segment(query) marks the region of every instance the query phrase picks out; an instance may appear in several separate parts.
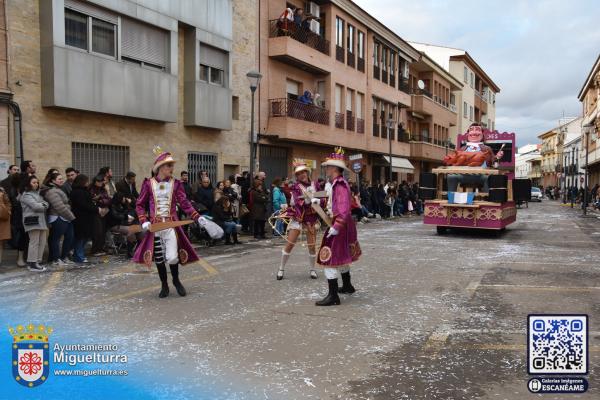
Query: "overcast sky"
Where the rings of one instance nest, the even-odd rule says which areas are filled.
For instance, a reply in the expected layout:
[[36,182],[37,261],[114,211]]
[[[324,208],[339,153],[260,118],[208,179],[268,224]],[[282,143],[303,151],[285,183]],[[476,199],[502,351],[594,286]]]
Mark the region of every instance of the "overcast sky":
[[449,1],[435,0],[353,0],[360,6],[394,31],[405,40],[435,44],[465,49],[502,90],[496,100],[496,130],[517,132],[519,146],[538,142],[537,135],[555,126],[564,112],[565,116],[580,116],[582,108],[577,96],[600,51],[600,0],[506,0],[502,1],[458,0]]

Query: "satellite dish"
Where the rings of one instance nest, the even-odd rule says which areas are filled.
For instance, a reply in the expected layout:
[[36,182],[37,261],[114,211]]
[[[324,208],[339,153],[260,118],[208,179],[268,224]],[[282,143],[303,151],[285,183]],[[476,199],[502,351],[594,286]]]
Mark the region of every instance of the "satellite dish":
[[425,82],[424,84],[423,80],[419,80],[417,83],[418,88],[422,90],[425,88]]

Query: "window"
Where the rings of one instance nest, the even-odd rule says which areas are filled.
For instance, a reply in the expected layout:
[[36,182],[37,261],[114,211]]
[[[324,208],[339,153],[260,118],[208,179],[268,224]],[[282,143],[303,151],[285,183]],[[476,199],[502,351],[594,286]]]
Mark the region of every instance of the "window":
[[336,18],[336,44],[339,48],[344,46],[343,41],[344,43],[344,22],[341,18],[337,17]]
[[166,70],[169,64],[169,32],[163,29],[126,17],[122,17],[122,59],[126,61],[134,62],[157,69]]
[[347,49],[349,53],[354,53],[354,35],[355,29],[352,25],[348,25],[348,32]]
[[364,33],[360,31],[358,31],[358,57],[364,59],[365,54],[364,50]]
[[468,81],[468,70],[466,66],[464,68],[464,82],[467,83]]
[[463,117],[466,118],[468,117],[468,106],[466,102],[464,102],[463,105]]
[[378,67],[379,65],[379,60],[380,44],[376,42],[374,44],[373,56],[373,60],[374,66]]
[[341,113],[342,109],[341,100],[342,102],[342,86],[336,84],[335,89],[335,112],[337,113]]
[[346,110],[350,112],[354,111],[353,110],[353,103],[354,91],[350,89],[347,89],[346,94]]
[[200,76],[199,78],[201,81],[208,82],[209,80],[210,67],[209,67],[205,65],[200,65]]
[[211,68],[210,79],[210,83],[220,85],[222,86],[224,82],[223,81],[223,71],[219,69],[212,67]]
[[227,77],[229,61],[229,56],[228,52],[222,50],[202,43],[200,43],[200,73],[199,80],[210,83],[215,85],[227,87]]
[[395,75],[395,66],[396,56],[394,52],[392,51],[390,51],[390,63],[389,61],[390,67],[390,73],[391,75]]
[[98,19],[92,18],[92,51],[110,56],[115,56],[115,36],[116,26],[110,23]]
[[474,85],[474,75],[471,71],[470,76],[470,87],[472,87],[473,89]]
[[117,36],[116,32],[118,19],[116,15],[104,10],[89,4],[73,0],[65,0],[65,45],[116,58],[116,41]]
[[469,118],[472,122],[473,120],[473,106],[469,106]]
[[299,95],[299,83],[295,81],[290,80],[286,80],[286,89],[287,97],[293,99],[297,99]]
[[362,119],[363,117],[363,109],[364,95],[361,93],[357,93],[356,104],[356,117]]
[[190,184],[194,184],[198,179],[199,171],[207,171],[208,175],[212,182],[215,182],[217,178],[217,173],[218,159],[217,154],[211,153],[192,152],[188,152],[187,159],[187,170],[189,174]]
[[88,49],[87,36],[87,27],[88,17],[85,15],[70,9],[65,9],[65,41],[66,45],[86,50]]
[[72,166],[77,169],[83,174],[92,177],[98,173],[99,169],[105,166],[110,166],[113,172],[115,182],[125,176],[130,167],[129,146],[118,146],[102,144],[72,142]]
[[235,120],[239,120],[239,97],[237,96],[232,96],[232,119]]
[[387,52],[388,52],[387,48],[382,46],[381,60],[382,70],[385,71],[387,70]]

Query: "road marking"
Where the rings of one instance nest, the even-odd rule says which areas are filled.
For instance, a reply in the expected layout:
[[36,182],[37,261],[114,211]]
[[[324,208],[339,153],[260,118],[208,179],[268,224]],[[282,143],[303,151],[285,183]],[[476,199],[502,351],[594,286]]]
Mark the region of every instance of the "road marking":
[[543,286],[521,285],[495,284],[482,284],[478,287],[489,288],[501,288],[511,290],[530,290],[553,291],[589,291],[600,290],[600,287],[571,287],[549,286]]
[[467,286],[466,289],[466,290],[469,294],[469,296],[471,299],[474,295],[477,289],[481,283],[481,279],[478,279],[480,280],[470,282]]
[[197,263],[203,267],[209,274],[210,275],[215,275],[219,273],[219,271],[210,263],[206,260],[202,258],[201,258],[195,263]]
[[50,294],[55,288],[61,280],[64,273],[63,269],[58,271],[53,272],[49,280],[43,287],[36,298],[36,300],[32,303],[27,312],[29,314],[35,313],[41,310],[43,306],[47,303],[48,298]]
[[[154,285],[152,286],[109,297],[95,301],[82,304],[68,309],[65,311],[77,311],[90,308],[109,302],[116,300],[119,300],[149,292],[156,291],[160,288],[160,285]],[[185,279],[184,282],[193,282],[207,279],[219,273],[217,269],[205,260],[200,259],[200,260],[189,265],[192,265],[198,263],[208,272],[205,274]]]
[[450,326],[446,325],[442,325],[435,330],[428,338],[423,346],[422,351],[427,354],[428,357],[432,358],[436,358],[439,352],[444,348],[448,338],[451,332]]

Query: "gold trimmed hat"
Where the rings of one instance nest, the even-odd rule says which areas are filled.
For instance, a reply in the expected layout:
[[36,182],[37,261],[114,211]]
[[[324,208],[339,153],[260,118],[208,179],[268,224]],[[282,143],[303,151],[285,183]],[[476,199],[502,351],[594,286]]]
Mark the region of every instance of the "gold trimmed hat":
[[155,154],[156,158],[152,169],[154,173],[157,173],[159,168],[163,165],[166,164],[170,163],[174,163],[176,162],[173,158],[171,153],[164,151],[160,146],[156,145],[155,147],[154,145],[153,153]]
[[304,160],[300,159],[294,159],[293,164],[294,170],[294,174],[297,174],[303,171],[307,171],[310,175],[310,169]]
[[344,150],[340,147],[336,147],[333,153],[331,153],[321,165],[324,166],[333,166],[341,168],[347,171],[350,171],[347,165],[346,160],[345,154]]

